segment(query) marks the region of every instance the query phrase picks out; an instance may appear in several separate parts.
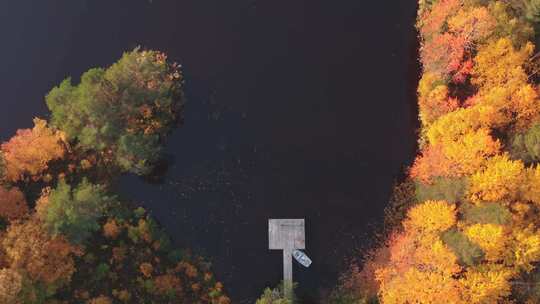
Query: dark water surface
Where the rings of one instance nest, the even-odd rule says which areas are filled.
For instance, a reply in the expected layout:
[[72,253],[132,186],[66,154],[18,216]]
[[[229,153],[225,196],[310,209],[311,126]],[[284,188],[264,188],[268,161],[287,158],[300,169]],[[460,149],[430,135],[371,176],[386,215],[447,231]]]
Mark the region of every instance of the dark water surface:
[[379,223],[394,180],[414,156],[416,119],[414,103],[417,70],[414,24],[416,1],[302,0],[133,0],[126,1],[95,0],[13,0],[0,2],[0,30],[2,41],[0,52],[0,85],[1,89],[0,136],[5,141],[19,128],[31,127],[33,116],[48,117],[43,95],[68,75],[78,76],[90,67],[110,65],[125,51],[139,45],[164,51],[184,66],[187,79],[186,93],[188,97],[185,124],[172,135],[166,150],[171,164],[163,184],[149,184],[137,178],[127,177],[122,184],[123,193],[142,202],[167,229],[179,245],[190,246],[209,257],[235,303],[252,303],[265,286],[277,284],[281,276],[281,253],[267,251],[267,219],[273,217],[305,217],[307,225],[307,253],[315,261],[311,268],[303,269],[296,265],[293,273],[306,303],[317,303],[319,291],[331,287],[344,260],[366,244],[374,224]]

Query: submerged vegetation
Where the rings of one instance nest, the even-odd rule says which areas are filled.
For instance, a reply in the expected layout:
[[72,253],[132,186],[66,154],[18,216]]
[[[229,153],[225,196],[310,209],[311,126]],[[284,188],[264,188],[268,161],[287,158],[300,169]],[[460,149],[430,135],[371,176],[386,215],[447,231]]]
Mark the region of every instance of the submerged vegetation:
[[540,140],[539,55],[535,42],[539,41],[540,0],[420,0],[417,24],[420,37],[420,58],[423,69],[418,88],[419,117],[421,124],[418,141],[420,150],[404,182],[396,186],[394,195],[387,213],[385,239],[365,257],[362,268],[354,267],[346,274],[336,292],[343,300],[334,303],[496,303],[539,303],[540,225]]
[[77,303],[101,304],[124,303],[196,303],[227,304],[231,301],[223,293],[223,286],[211,273],[209,263],[186,250],[178,250],[172,247],[171,240],[145,210],[119,198],[113,191],[118,177],[125,173],[144,175],[150,173],[160,158],[160,151],[168,133],[182,120],[183,99],[183,77],[178,65],[169,63],[165,53],[136,49],[124,54],[120,60],[107,69],[92,69],[82,75],[80,83],[74,86],[69,77],[46,96],[46,102],[51,112],[51,120],[35,118],[33,129],[22,129],[1,145],[0,154],[0,304]]

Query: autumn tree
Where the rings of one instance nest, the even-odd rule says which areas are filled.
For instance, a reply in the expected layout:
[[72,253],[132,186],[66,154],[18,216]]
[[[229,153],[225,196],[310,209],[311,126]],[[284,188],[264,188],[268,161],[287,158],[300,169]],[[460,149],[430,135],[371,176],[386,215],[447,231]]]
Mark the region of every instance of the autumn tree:
[[460,271],[456,256],[450,251],[436,235],[430,234],[419,234],[414,231],[406,231],[390,240],[389,248],[391,253],[389,262],[381,267],[376,272],[376,277],[380,284],[380,298],[383,303],[438,303],[446,301],[453,303],[459,303],[460,293],[460,285],[452,277]]
[[88,71],[82,75],[80,84],[73,86],[69,77],[47,95],[46,102],[52,113],[52,125],[64,131],[71,142],[75,142],[84,149],[97,151],[103,159],[113,162],[123,170],[140,174],[148,173],[159,156],[160,144],[166,135],[181,117],[183,102],[183,78],[178,65],[168,63],[165,54],[155,51],[143,51],[137,48],[132,51],[124,54],[120,60],[107,69],[97,68]]
[[522,229],[518,228],[512,229],[510,234],[508,243],[509,243],[505,260],[506,264],[512,266],[516,272],[526,272],[528,273],[535,269],[537,264],[540,260],[540,237],[539,230],[533,226],[530,225]]
[[422,43],[420,52],[421,60],[423,64],[424,72],[437,74],[443,79],[450,79],[456,83],[463,83],[467,78],[473,69],[472,53],[478,43],[483,42],[491,36],[496,25],[496,20],[486,7],[471,7],[463,4],[468,1],[446,0],[434,3],[432,9],[420,15],[418,27],[422,36]]
[[505,232],[505,225],[489,224],[475,224],[466,228],[465,233],[467,237],[482,248],[486,255],[486,259],[494,262],[503,258],[503,253],[506,248],[507,242],[508,241],[507,236]]
[[511,285],[510,280],[512,277],[512,271],[498,265],[484,265],[472,268],[469,268],[466,273],[464,278],[459,280],[463,287],[463,303],[472,303],[476,304],[491,303],[502,303],[511,293]]
[[509,119],[497,106],[481,102],[474,106],[466,108],[460,108],[441,117],[426,129],[426,136],[429,143],[433,145],[455,142],[459,141],[465,134],[475,132],[481,129],[490,129],[503,126],[509,124]]
[[524,166],[522,162],[518,160],[514,161],[509,159],[508,155],[496,156],[488,160],[485,169],[471,176],[470,183],[469,194],[472,201],[476,202],[485,201],[511,201],[519,198],[520,193],[520,189],[525,181]]
[[424,148],[424,153],[416,159],[410,171],[411,177],[416,178],[425,183],[431,183],[433,177],[460,177],[471,174],[482,168],[485,163],[487,158],[496,154],[501,148],[499,141],[492,138],[488,130],[483,127],[475,131],[468,131],[464,134],[455,140],[451,140],[438,144]]
[[[496,19],[488,8],[484,6],[471,6],[465,5],[460,9],[458,10],[456,14],[449,18],[447,22],[448,31],[457,34],[464,36],[470,41],[469,48],[473,47],[477,44],[483,44],[486,40],[492,36],[497,23]],[[471,1],[463,1],[467,3]]]
[[[444,28],[449,18],[455,14],[460,8],[463,4],[463,0],[442,0],[438,1],[430,1],[430,10],[424,10],[419,16],[417,23],[421,35],[424,40],[431,40],[435,36],[444,32]],[[432,7],[431,4],[435,4]]]
[[454,225],[456,221],[456,214],[455,205],[442,201],[427,201],[411,208],[408,212],[408,218],[403,222],[407,230],[415,230],[425,232],[441,232],[446,230]]
[[47,164],[53,160],[63,158],[65,151],[63,140],[63,133],[49,128],[46,121],[36,118],[34,121],[34,128],[18,130],[15,136],[11,138],[8,142],[3,143],[1,146],[6,171],[5,176],[8,181],[16,182],[28,175],[35,179],[47,168]]
[[434,74],[426,72],[420,81],[418,92],[419,96],[419,116],[424,127],[429,125],[435,121],[438,118],[448,113],[453,111],[459,107],[459,103],[457,98],[449,96],[449,90],[447,86],[444,82],[441,83],[440,79]]
[[75,271],[74,255],[80,254],[80,250],[70,244],[62,237],[52,237],[36,219],[20,223],[16,223],[9,226],[7,233],[2,242],[12,269],[20,269],[25,271],[29,275],[31,279],[47,284],[59,286],[59,284],[66,283],[70,281],[72,275]]
[[115,239],[118,237],[122,230],[122,228],[114,218],[109,218],[105,224],[103,226],[103,235],[108,238]]
[[444,152],[447,157],[451,161],[459,164],[457,168],[454,168],[456,174],[462,176],[471,174],[482,168],[488,158],[499,153],[501,146],[500,142],[492,137],[489,130],[485,128],[481,128],[473,132],[467,132],[455,142],[449,142],[444,145]]
[[79,185],[73,187],[62,181],[58,184],[57,188],[52,190],[49,195],[43,218],[44,226],[54,235],[64,235],[71,241],[77,243],[83,242],[91,233],[100,229],[99,219],[103,216],[108,204],[114,201],[115,198],[107,194],[103,186],[89,183],[87,180],[83,180]]
[[20,304],[21,302],[19,296],[22,289],[23,278],[21,274],[14,270],[9,268],[0,269],[0,303],[11,304]]
[[385,303],[436,303],[446,299],[457,304],[460,296],[460,285],[452,277],[460,271],[457,258],[444,244],[440,238],[439,233],[448,229],[454,225],[456,221],[455,205],[442,201],[428,201],[411,208],[404,223],[404,231],[394,236],[389,241],[390,258],[388,263],[376,271],[376,277],[380,284],[380,292],[381,300]]
[[472,67],[472,62],[466,60],[467,52],[466,53],[468,41],[464,36],[447,33],[443,33],[445,34],[435,36],[428,44],[424,44],[421,49],[421,59],[424,65],[424,69],[429,72],[435,73],[443,78],[448,78],[453,76],[456,81],[461,82],[464,80],[465,76],[469,74]]
[[14,187],[10,188],[10,189],[0,186],[0,217],[6,219],[10,221],[21,218],[28,213],[28,207],[24,195],[18,188]]
[[502,38],[498,40],[480,47],[478,53],[474,59],[475,63],[473,70],[472,80],[473,84],[486,89],[509,85],[513,85],[513,83],[524,83],[527,79],[524,66],[534,50],[534,47],[530,42],[521,48],[516,50],[509,38]]
[[155,293],[159,295],[165,295],[170,294],[177,295],[181,295],[183,291],[182,289],[181,280],[176,276],[172,274],[165,274],[157,276],[154,281],[155,285]]
[[420,155],[418,155],[409,171],[409,174],[411,178],[419,180],[423,183],[430,184],[435,177],[458,177],[451,169],[458,164],[452,162],[444,153],[443,146],[439,144],[437,145],[430,145],[424,148],[424,149]]

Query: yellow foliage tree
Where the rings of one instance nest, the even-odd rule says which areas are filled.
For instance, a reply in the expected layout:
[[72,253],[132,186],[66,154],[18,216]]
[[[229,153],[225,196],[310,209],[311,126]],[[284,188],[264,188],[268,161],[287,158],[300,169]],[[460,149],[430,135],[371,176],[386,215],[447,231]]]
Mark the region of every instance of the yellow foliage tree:
[[509,38],[502,38],[487,44],[480,47],[477,54],[474,59],[475,63],[472,74],[472,83],[483,89],[489,89],[495,87],[513,86],[517,83],[522,84],[527,82],[527,74],[525,73],[524,66],[534,51],[534,47],[532,43],[528,42],[519,50],[514,49],[512,42]]
[[471,176],[470,183],[469,194],[472,202],[489,201],[512,201],[519,198],[520,191],[519,191],[526,179],[524,175],[525,170],[523,163],[519,160],[510,160],[507,154],[494,156],[486,162],[486,168]]
[[540,104],[537,91],[531,84],[524,84],[512,92],[510,100],[508,104],[510,108],[509,113],[511,111],[515,126],[515,129],[519,131],[524,130],[529,127],[535,122],[538,121],[540,114]]
[[505,298],[511,294],[511,285],[508,281],[512,278],[513,272],[499,265],[489,265],[487,266],[469,268],[462,279],[459,281],[462,283],[463,289],[464,303],[478,304],[497,303],[502,303]]
[[532,225],[524,229],[514,229],[512,232],[512,247],[510,251],[512,255],[512,263],[517,270],[522,270],[529,272],[536,268],[532,265],[536,262],[540,261],[540,235],[538,230],[536,230]]
[[407,219],[404,224],[405,228],[408,230],[414,229],[419,231],[430,232],[441,232],[455,225],[456,221],[456,216],[455,205],[444,201],[428,201],[415,206],[409,210]]
[[479,43],[483,42],[492,35],[497,22],[486,7],[482,6],[478,7],[465,7],[459,10],[457,14],[449,18],[447,25],[450,32],[456,33],[460,33],[467,37],[470,40]]
[[376,279],[379,283],[379,295],[383,303],[438,303],[449,300],[453,303],[459,303],[461,291],[459,282],[454,278],[461,270],[454,253],[444,245],[440,238],[439,233],[453,226],[456,221],[455,206],[444,201],[427,201],[412,208],[408,213],[408,217],[404,224],[404,231],[394,236],[389,243],[389,261],[382,267],[374,271]]
[[470,239],[481,247],[485,253],[485,258],[490,261],[497,261],[503,259],[503,254],[507,247],[509,240],[504,228],[502,225],[490,224],[475,224],[465,229],[465,233],[469,239]]
[[501,143],[497,140],[492,138],[488,129],[484,128],[481,128],[476,131],[470,131],[465,134],[456,141],[447,143],[443,147],[444,154],[451,162],[457,164],[452,171],[456,176],[461,176],[473,174],[482,168],[489,157],[493,156],[499,152],[501,148]]
[[382,303],[389,304],[415,303],[420,304],[451,303],[455,304],[460,303],[466,304],[461,299],[461,287],[458,281],[450,277],[440,273],[422,271],[414,268],[412,268],[388,282],[382,281],[379,295]]
[[418,101],[419,109],[419,117],[424,127],[429,125],[441,116],[457,109],[459,105],[457,99],[449,96],[449,89],[441,80],[438,76],[432,73],[426,73],[422,78],[419,83],[418,93],[419,97]]
[[460,284],[454,277],[461,271],[461,267],[457,264],[457,258],[442,242],[436,234],[430,233],[424,234],[417,231],[405,231],[393,239],[389,244],[390,256],[389,262],[385,266],[375,270],[376,279],[379,283],[379,295],[383,303],[439,303],[445,300],[451,303],[459,303],[460,293]]
[[500,110],[499,108],[490,104],[486,104],[481,101],[476,105],[466,108],[460,108],[441,117],[427,128],[426,135],[429,142],[434,145],[458,141],[464,135],[482,128],[489,129],[502,126],[507,124],[509,120]]

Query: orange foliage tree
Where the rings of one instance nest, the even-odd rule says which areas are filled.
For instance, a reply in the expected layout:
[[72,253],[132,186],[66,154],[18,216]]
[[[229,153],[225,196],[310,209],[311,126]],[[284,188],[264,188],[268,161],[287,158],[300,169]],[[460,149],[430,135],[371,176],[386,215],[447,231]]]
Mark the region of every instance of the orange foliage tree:
[[22,283],[23,279],[21,275],[16,270],[5,268],[0,270],[0,303],[4,303],[17,304],[22,303],[18,297],[18,296],[22,289]]
[[63,140],[63,133],[48,128],[46,121],[36,118],[34,121],[34,128],[28,129],[18,130],[15,136],[1,145],[6,168],[6,179],[13,182],[19,181],[27,174],[35,178],[46,169],[49,161],[62,158],[65,152]]
[[0,216],[10,221],[17,219],[19,219],[28,213],[28,207],[24,195],[18,188],[14,187],[10,189],[0,186]]
[[16,223],[9,226],[6,234],[2,242],[4,248],[9,262],[12,268],[24,270],[29,275],[31,279],[48,284],[54,284],[68,283],[75,270],[75,266],[73,256],[82,254],[80,249],[71,245],[62,237],[58,237],[52,238],[37,220],[33,219],[22,223]]

